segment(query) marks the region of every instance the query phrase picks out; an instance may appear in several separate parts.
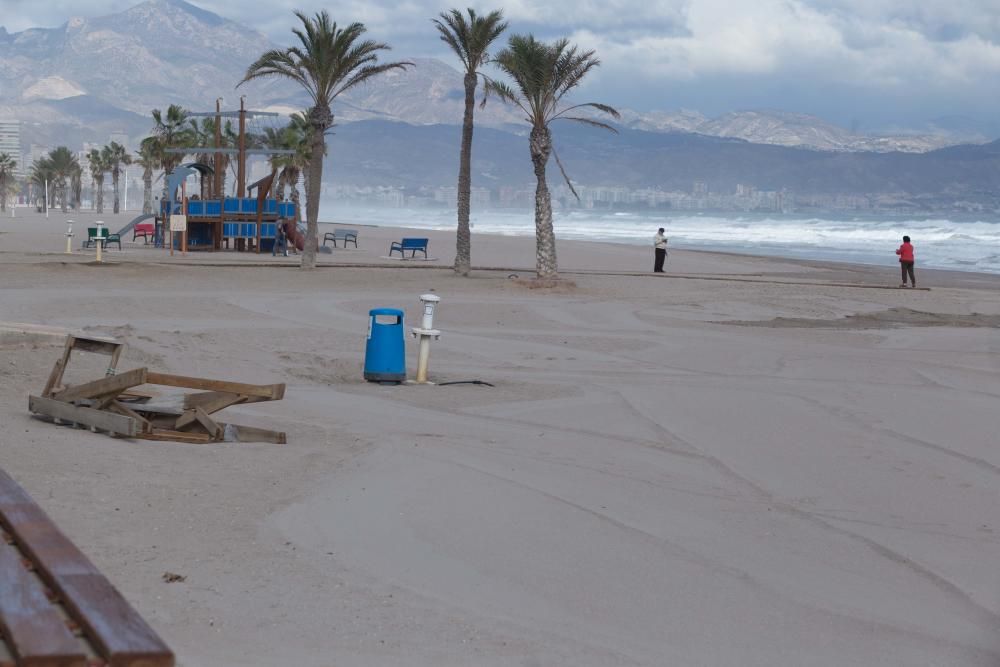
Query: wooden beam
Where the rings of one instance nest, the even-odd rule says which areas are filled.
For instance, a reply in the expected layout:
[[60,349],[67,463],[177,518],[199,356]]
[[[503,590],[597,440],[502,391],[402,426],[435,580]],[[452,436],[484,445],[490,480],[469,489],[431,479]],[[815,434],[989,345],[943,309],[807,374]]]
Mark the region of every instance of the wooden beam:
[[283,398],[286,384],[257,385],[160,373],[149,371],[147,375],[147,384],[170,386],[206,391],[216,391],[260,397],[270,400],[279,400]]
[[19,664],[43,667],[86,667],[86,660],[81,643],[73,636],[54,607],[47,598],[41,580],[32,575],[22,562],[22,558],[15,546],[0,543],[0,632]]
[[115,395],[129,388],[147,383],[147,368],[139,368],[121,374],[107,377],[83,384],[71,386],[53,395],[56,400],[68,402],[83,398],[94,398],[111,394]]
[[108,407],[108,409],[119,414],[129,417],[135,420],[139,426],[141,432],[145,432],[150,430],[151,426],[149,421],[126,405],[117,401],[113,401]]
[[128,437],[135,437],[140,430],[138,422],[130,417],[101,410],[78,406],[55,399],[40,397],[31,395],[29,399],[29,409],[32,413],[41,414],[52,418],[88,426],[93,429],[97,429]]
[[204,434],[183,432],[166,429],[162,429],[154,428],[151,432],[139,434],[137,438],[156,441],[170,441],[193,444],[207,444],[213,441],[208,435]]
[[244,395],[240,395],[224,392],[205,392],[194,394],[188,394],[184,396],[184,408],[189,409],[197,407],[201,407],[209,414],[213,413],[233,405],[258,402],[264,400],[271,400],[258,397],[252,397]]
[[287,444],[287,437],[285,433],[281,432],[235,424],[220,424],[224,429],[228,427],[232,428],[236,441],[243,442],[265,442],[279,444]]

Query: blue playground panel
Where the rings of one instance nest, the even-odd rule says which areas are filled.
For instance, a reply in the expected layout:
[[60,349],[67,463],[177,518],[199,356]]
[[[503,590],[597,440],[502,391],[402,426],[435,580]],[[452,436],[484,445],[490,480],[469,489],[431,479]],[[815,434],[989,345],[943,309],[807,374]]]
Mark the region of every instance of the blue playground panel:
[[[236,238],[257,239],[256,227],[256,223],[249,222],[223,222],[223,236],[227,238]],[[271,239],[275,238],[276,234],[277,223],[262,223],[261,228],[261,239]]]
[[[227,198],[221,202],[217,200],[196,200],[188,202],[188,215],[194,217],[217,217],[220,213],[220,207],[225,213],[240,214],[256,214],[258,208],[256,198]],[[280,217],[295,217],[295,205],[291,202],[280,202],[275,199],[268,199],[264,201],[263,214],[268,215],[276,215]],[[175,201],[173,213],[180,213],[180,204]]]

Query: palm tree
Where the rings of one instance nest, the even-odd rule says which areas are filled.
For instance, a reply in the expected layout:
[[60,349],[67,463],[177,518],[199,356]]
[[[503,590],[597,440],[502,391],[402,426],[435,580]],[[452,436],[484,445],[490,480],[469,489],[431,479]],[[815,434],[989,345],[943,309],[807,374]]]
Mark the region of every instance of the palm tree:
[[103,151],[96,149],[91,149],[86,156],[88,163],[94,188],[94,203],[97,213],[103,213],[103,189],[104,175],[108,171],[108,167],[104,159]]
[[323,161],[326,151],[326,134],[335,122],[330,106],[340,94],[385,72],[396,69],[404,69],[413,63],[403,62],[378,63],[379,52],[386,51],[391,47],[383,43],[361,39],[367,29],[360,23],[353,23],[340,29],[325,10],[310,18],[300,11],[294,13],[302,23],[302,29],[294,28],[293,32],[300,42],[299,46],[265,52],[249,67],[243,80],[238,85],[257,78],[276,76],[293,80],[300,84],[310,96],[313,105],[306,114],[310,133],[310,165],[308,171],[307,230],[301,268],[312,269],[316,265],[318,217]]
[[67,179],[71,178],[74,171],[80,167],[75,155],[66,146],[60,146],[50,152],[47,160],[49,164],[54,181],[56,197],[60,200],[61,209],[64,214],[67,210],[68,203],[67,192]]
[[[619,119],[619,111],[607,105],[591,102],[566,106],[561,104],[565,95],[577,86],[590,71],[600,64],[592,50],[580,52],[564,38],[550,45],[536,40],[533,35],[524,36],[516,35],[510,38],[508,47],[499,53],[493,62],[514,81],[515,89],[504,83],[488,80],[485,91],[495,93],[503,100],[520,108],[531,126],[529,147],[537,183],[535,201],[536,245],[536,272],[539,279],[554,279],[559,276],[552,219],[551,197],[546,181],[546,166],[549,155],[555,153],[549,126],[554,120],[569,120],[617,132],[612,126],[589,117],[576,115],[582,109],[593,109]],[[556,153],[556,161],[570,190],[576,193]]]
[[[157,151],[159,156],[160,165],[166,174],[171,173],[175,167],[183,161],[185,154],[166,151],[170,149],[185,148],[193,145],[193,138],[187,122],[189,113],[181,107],[173,104],[168,107],[165,115],[158,109],[153,109],[151,113],[154,121],[153,137],[158,143]],[[164,176],[163,195],[164,201],[168,200],[167,185],[167,180]]]
[[73,198],[73,207],[76,211],[81,209],[82,189],[83,168],[77,163],[70,176],[70,181]]
[[6,211],[8,194],[11,188],[14,178],[17,166],[17,162],[8,153],[0,153],[0,211]]
[[101,154],[107,170],[111,172],[113,184],[113,214],[119,214],[119,183],[123,165],[128,165],[132,163],[131,157],[127,150],[121,145],[115,142],[111,142],[110,144],[102,149]]
[[[53,182],[55,177],[50,160],[46,157],[34,160],[29,177],[31,184],[33,184],[38,193],[47,193],[48,185]],[[47,197],[43,198],[42,211],[47,213],[48,207]],[[38,194],[36,192],[35,199],[37,203]]]
[[160,169],[160,156],[158,152],[158,143],[155,137],[147,137],[140,142],[140,147],[134,162],[143,168],[143,209],[142,211],[144,215],[153,213],[152,206],[152,178],[154,170]]
[[468,276],[471,266],[471,241],[470,218],[471,183],[471,156],[474,122],[475,92],[479,77],[483,76],[479,69],[489,61],[488,50],[492,44],[504,31],[508,25],[503,19],[502,11],[494,11],[484,16],[477,15],[473,9],[468,8],[468,21],[459,10],[455,9],[440,14],[440,18],[433,20],[440,34],[440,39],[450,46],[459,58],[464,68],[465,107],[464,111],[457,192],[457,223],[456,254],[454,269],[458,275]]

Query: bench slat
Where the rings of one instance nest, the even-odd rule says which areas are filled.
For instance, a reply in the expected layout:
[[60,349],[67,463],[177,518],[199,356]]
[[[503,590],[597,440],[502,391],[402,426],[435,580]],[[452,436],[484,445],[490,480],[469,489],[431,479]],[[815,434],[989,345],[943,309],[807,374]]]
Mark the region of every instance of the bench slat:
[[12,546],[0,544],[0,629],[8,646],[19,663],[36,667],[85,667],[86,659],[80,643],[72,634],[47,598],[40,582],[23,566],[19,552]]
[[115,588],[62,532],[20,486],[0,469],[0,523],[16,540],[20,549],[36,564],[38,574],[60,597],[64,604],[111,667],[127,667],[140,664],[144,667],[172,667],[174,660],[170,650]]

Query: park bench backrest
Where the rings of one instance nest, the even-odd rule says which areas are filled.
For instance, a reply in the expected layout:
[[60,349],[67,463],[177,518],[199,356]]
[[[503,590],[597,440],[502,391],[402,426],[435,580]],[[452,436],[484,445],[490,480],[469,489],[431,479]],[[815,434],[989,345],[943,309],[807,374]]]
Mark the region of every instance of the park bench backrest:
[[334,232],[335,238],[342,239],[352,236],[356,238],[358,234],[358,230],[346,229],[336,229]]
[[425,248],[428,244],[429,239],[425,238],[402,238],[401,245],[403,249]]

